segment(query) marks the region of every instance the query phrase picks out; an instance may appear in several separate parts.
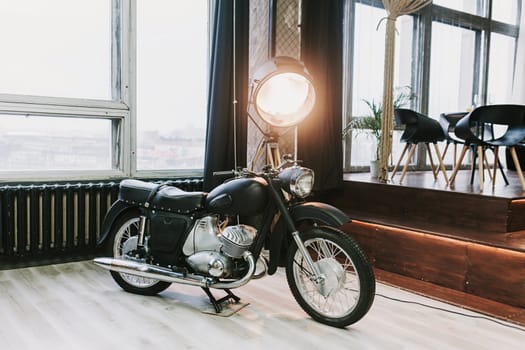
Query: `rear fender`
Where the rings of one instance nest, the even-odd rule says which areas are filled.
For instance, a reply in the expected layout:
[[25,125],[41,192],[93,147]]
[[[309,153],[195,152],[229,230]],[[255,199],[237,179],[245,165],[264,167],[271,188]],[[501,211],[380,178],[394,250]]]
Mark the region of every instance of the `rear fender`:
[[125,212],[135,208],[139,208],[135,205],[129,204],[119,199],[115,202],[112,205],[106,214],[103,220],[101,227],[100,237],[97,242],[97,246],[102,246],[108,237],[111,229],[116,220]]

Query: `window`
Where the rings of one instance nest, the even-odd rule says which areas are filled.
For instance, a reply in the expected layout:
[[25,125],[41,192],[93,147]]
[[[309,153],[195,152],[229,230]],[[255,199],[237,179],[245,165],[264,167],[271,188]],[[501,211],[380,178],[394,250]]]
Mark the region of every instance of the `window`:
[[54,117],[47,117],[31,115],[0,115],[2,122],[0,126],[0,163],[4,171],[57,171],[80,170],[112,170],[111,155],[111,121],[103,119],[93,119]]
[[516,45],[516,39],[509,36],[496,33],[492,33],[490,42],[491,48],[489,59],[488,81],[487,92],[487,104],[506,103],[510,102],[512,94],[514,65]]
[[204,163],[207,93],[207,55],[208,45],[207,0],[193,1],[154,0],[137,2],[137,170],[174,169],[202,169]]
[[148,177],[201,174],[203,167],[207,95],[208,53],[208,1],[162,0],[141,1],[125,0],[28,0],[20,1],[0,0],[0,112],[0,182],[27,180],[74,180],[137,176]]
[[[397,18],[395,78],[395,87],[410,85],[415,98],[411,101],[411,107],[436,119],[443,113],[467,111],[478,105],[510,102],[516,62],[516,41],[519,31],[518,16],[521,12],[521,0],[434,0],[432,4],[415,14]],[[387,15],[380,0],[352,0],[347,15],[347,51],[348,55],[346,72],[347,96],[348,105],[344,107],[346,124],[350,118],[359,118],[366,110],[361,101],[377,94],[376,101],[381,101],[382,85],[384,34],[375,31],[375,25]],[[359,134],[351,138],[351,148],[346,139],[344,168],[348,171],[366,170],[367,163],[370,158],[370,144]],[[420,149],[412,164],[418,169],[426,169],[428,165],[425,152]],[[394,130],[392,159],[396,160],[402,146],[398,141],[400,130]],[[445,162],[451,164],[452,158],[449,153]]]
[[[352,91],[359,92],[352,95],[352,116],[359,117],[370,115],[371,111],[367,103],[381,104],[382,100],[382,95],[384,72],[384,49],[385,27],[386,23],[383,19],[385,14],[383,9],[356,2],[354,10],[353,62]],[[399,87],[410,86],[411,80],[413,19],[407,15],[398,20],[398,32],[395,56],[395,69],[394,86]],[[350,161],[353,166],[368,166],[371,157],[375,154],[376,143],[374,139],[365,133],[359,133],[353,132],[351,136],[351,148],[361,150],[357,152],[352,152]],[[369,43],[377,43],[372,45]]]
[[0,0],[0,44],[2,51],[0,58],[0,93],[112,100],[111,87],[111,1],[105,0],[50,0],[46,1],[34,0],[14,1]]
[[492,20],[498,21],[510,24],[518,24],[519,20],[518,15],[520,13],[518,10],[519,5],[518,2],[522,0],[492,0]]
[[433,4],[449,8],[460,11],[465,12],[472,14],[481,14],[480,0],[459,0],[461,1],[455,0],[433,0]]
[[432,26],[431,56],[430,65],[429,96],[429,115],[437,119],[442,112],[454,112],[467,110],[478,101],[473,100],[473,86],[475,71],[476,37],[476,32],[471,30],[436,22]]

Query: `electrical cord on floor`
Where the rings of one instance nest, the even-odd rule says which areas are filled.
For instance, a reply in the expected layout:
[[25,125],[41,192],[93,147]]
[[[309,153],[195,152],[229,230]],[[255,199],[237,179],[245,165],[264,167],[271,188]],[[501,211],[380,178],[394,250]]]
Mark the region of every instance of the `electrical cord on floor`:
[[433,306],[426,304],[414,301],[404,300],[392,297],[387,296],[376,292],[376,296],[378,296],[390,300],[403,303],[412,304],[418,305],[424,307],[454,314],[470,318],[487,320],[506,327],[524,332],[525,332],[525,329],[521,327],[508,324],[494,319],[489,317],[484,316],[472,315],[439,307]]

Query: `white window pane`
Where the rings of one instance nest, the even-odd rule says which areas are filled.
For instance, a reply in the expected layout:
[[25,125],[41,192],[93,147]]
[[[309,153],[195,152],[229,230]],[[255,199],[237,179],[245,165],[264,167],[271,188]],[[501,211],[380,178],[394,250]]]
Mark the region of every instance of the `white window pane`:
[[0,93],[98,99],[111,100],[111,0],[21,0],[17,1],[7,0],[0,0]]
[[[477,7],[479,0],[433,0],[433,4],[441,6],[468,13],[481,15],[481,10]],[[501,0],[499,0],[493,0],[497,2]]]
[[[353,83],[352,116],[366,116],[371,112],[364,100],[378,102],[382,101],[382,97],[384,74],[385,32],[386,20],[381,21],[385,16],[385,10],[361,4],[356,4],[355,21],[354,52],[354,64],[352,76]],[[402,16],[396,20],[396,37],[394,83],[395,87],[409,86],[411,81],[412,57],[412,43],[413,19],[409,16]],[[376,29],[380,21],[379,30]]]
[[111,170],[111,121],[102,119],[87,119],[73,118],[8,115],[0,115],[0,171],[19,171],[80,170]]
[[487,104],[508,103],[511,101],[512,93],[512,85],[514,66],[515,39],[511,37],[494,33],[491,36],[488,81],[488,89]]
[[208,12],[206,0],[189,1],[179,0],[152,0],[148,1],[137,1],[137,136],[137,170],[172,169],[202,169],[204,161],[205,132],[207,97],[207,61],[208,37],[207,28]]
[[518,19],[517,16],[518,0],[493,0],[492,5],[492,19],[506,23],[513,24],[517,24]]
[[441,113],[449,113],[465,111],[472,107],[473,103],[474,60],[475,58],[475,33],[474,31],[435,22],[432,25],[431,61],[429,89],[429,113],[432,118],[437,119]]
[[[354,52],[352,79],[353,86],[352,99],[352,117],[359,117],[371,115],[371,111],[365,101],[381,104],[382,100],[384,73],[385,33],[386,20],[382,20],[385,16],[385,10],[361,4],[356,4],[355,21]],[[402,16],[396,20],[396,35],[394,85],[395,89],[411,85],[413,20],[412,16]],[[352,142],[351,162],[352,166],[368,166],[371,159],[375,158],[375,140],[366,136],[367,133],[355,133]],[[402,146],[396,141],[400,138],[395,136],[393,144],[393,151],[395,155]],[[379,30],[375,30],[380,22]],[[400,89],[407,93],[406,89]]]

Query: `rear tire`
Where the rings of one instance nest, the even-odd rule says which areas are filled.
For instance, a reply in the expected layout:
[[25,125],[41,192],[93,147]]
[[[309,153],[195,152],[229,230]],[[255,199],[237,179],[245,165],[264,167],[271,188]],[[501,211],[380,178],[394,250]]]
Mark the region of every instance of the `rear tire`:
[[[128,251],[136,249],[139,229],[140,216],[138,212],[133,210],[125,213],[117,219],[115,223],[111,229],[105,250],[107,254],[115,258],[120,258]],[[126,291],[131,293],[150,296],[155,295],[163,291],[169,287],[172,283],[142,277],[114,271],[110,271],[113,278],[120,287]]]
[[313,227],[300,234],[302,240],[314,264],[324,277],[324,281],[317,284],[310,278],[312,274],[311,270],[295,242],[290,246],[287,259],[286,272],[288,284],[298,304],[316,321],[332,326],[342,328],[359,321],[369,310],[373,302],[375,294],[375,279],[372,268],[358,244],[344,233],[334,228],[322,226],[320,227]]

